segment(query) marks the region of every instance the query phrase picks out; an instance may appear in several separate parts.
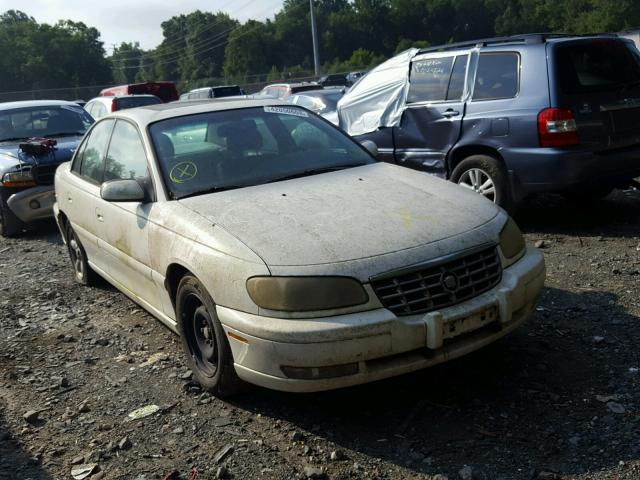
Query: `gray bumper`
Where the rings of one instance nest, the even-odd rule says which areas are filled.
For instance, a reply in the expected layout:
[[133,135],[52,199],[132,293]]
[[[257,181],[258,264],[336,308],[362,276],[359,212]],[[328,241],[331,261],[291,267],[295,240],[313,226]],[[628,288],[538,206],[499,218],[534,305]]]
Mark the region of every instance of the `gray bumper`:
[[53,217],[53,205],[55,201],[55,192],[53,186],[38,186],[13,194],[8,198],[7,205],[11,210],[22,222],[27,223],[37,220]]

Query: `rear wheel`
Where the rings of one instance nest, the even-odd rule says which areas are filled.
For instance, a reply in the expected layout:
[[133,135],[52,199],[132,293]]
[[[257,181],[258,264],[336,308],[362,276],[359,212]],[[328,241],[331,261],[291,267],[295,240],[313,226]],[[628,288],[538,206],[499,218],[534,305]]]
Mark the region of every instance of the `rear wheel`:
[[95,285],[97,279],[97,275],[91,268],[88,263],[86,253],[75,232],[69,223],[66,229],[66,237],[67,245],[72,266],[74,273],[74,277],[77,283],[88,286]]
[[198,279],[191,275],[185,275],[181,280],[178,286],[176,298],[176,314],[178,322],[178,328],[188,364],[192,371],[194,379],[206,390],[219,397],[227,397],[239,392],[244,384],[237,376],[233,364],[233,359],[230,347],[224,330],[216,315],[215,304]]
[[23,231],[24,227],[23,222],[18,219],[3,201],[0,200],[0,236],[5,237],[9,237],[14,236]]
[[499,205],[509,212],[513,211],[513,204],[507,174],[501,163],[493,157],[486,155],[473,155],[463,160],[455,167],[451,176],[451,180],[456,183],[483,196],[487,199]]

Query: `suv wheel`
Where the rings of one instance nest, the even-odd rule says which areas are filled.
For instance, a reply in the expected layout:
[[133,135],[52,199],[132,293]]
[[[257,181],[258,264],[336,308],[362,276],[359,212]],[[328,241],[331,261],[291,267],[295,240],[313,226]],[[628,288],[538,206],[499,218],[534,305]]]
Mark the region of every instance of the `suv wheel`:
[[178,321],[178,328],[183,348],[187,357],[187,362],[193,374],[193,378],[206,390],[219,397],[228,397],[240,391],[243,383],[237,376],[233,364],[231,349],[224,330],[216,315],[215,304],[198,279],[191,275],[185,275],[181,280],[178,286],[176,298],[176,317]]
[[480,194],[489,200],[499,205],[509,212],[513,210],[507,175],[502,165],[495,158],[485,155],[473,155],[460,162],[455,168],[451,176],[452,181],[464,187],[474,191]]
[[0,201],[0,236],[5,237],[10,237],[22,232],[24,225],[13,213],[4,202]]

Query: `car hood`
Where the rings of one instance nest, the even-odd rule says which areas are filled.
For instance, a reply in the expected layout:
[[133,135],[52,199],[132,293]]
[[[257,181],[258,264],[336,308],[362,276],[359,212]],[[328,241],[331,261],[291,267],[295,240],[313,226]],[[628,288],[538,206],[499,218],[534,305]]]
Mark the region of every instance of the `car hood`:
[[274,183],[210,194],[179,200],[180,204],[204,217],[210,222],[223,228],[243,242],[270,266],[314,265],[344,262],[372,257],[409,249],[455,236],[474,229],[490,221],[500,212],[499,208],[475,194],[453,184],[424,173],[384,163],[370,165]]
[[57,144],[53,150],[48,154],[34,156],[22,151],[19,147],[19,143],[25,143],[27,140],[19,142],[0,142],[0,171],[6,171],[21,164],[32,165],[36,164],[44,165],[48,164],[52,165],[61,163],[70,160],[74,153],[82,136],[67,136],[56,138]]

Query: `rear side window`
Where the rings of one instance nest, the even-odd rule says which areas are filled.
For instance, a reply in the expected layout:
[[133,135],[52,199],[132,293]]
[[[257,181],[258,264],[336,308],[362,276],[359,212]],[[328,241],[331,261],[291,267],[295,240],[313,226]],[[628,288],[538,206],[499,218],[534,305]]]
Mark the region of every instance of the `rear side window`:
[[80,175],[95,183],[101,184],[103,180],[104,161],[107,148],[113,127],[113,121],[109,119],[96,125],[90,133],[83,151],[80,168]]
[[466,74],[466,70],[468,55],[463,55],[456,57],[450,79],[446,100],[460,100],[463,96]]
[[412,62],[410,76],[410,86],[407,99],[407,103],[431,101],[444,101],[447,97],[447,93],[454,57],[431,58],[419,60]]
[[612,90],[640,80],[640,64],[637,58],[623,42],[605,39],[560,46],[556,48],[555,65],[561,90],[567,94],[587,93]]
[[480,55],[474,88],[473,100],[482,100],[512,98],[516,96],[518,91],[519,77],[519,57],[517,53],[489,53]]

